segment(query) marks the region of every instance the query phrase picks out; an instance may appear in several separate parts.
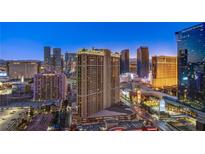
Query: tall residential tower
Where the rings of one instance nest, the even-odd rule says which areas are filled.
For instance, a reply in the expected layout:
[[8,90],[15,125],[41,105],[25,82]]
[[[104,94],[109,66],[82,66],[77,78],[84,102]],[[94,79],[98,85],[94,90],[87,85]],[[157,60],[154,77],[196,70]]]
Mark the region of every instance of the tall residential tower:
[[149,52],[148,47],[141,47],[137,49],[137,73],[140,78],[147,78],[149,74]]
[[44,60],[45,70],[48,71],[53,71],[62,72],[64,65],[63,59],[61,53],[61,48],[53,48],[53,52],[51,54],[51,47],[46,46],[45,48],[44,46]]
[[61,48],[53,48],[53,54],[55,69],[57,71],[62,71],[62,67],[61,52]]
[[45,47],[44,48],[44,61],[45,67],[49,67],[47,66],[51,65],[51,48],[47,46]]
[[77,98],[79,109],[79,113],[81,118],[86,118],[93,114],[111,106],[113,104],[119,102],[119,97],[120,87],[119,83],[120,65],[120,57],[118,53],[114,54],[110,51],[106,49],[94,49],[90,50],[84,49],[78,52],[78,69],[77,67],[78,75],[78,94]]
[[56,73],[49,72],[45,73],[40,73],[35,75],[34,78],[34,99],[37,100],[41,100],[39,101],[46,100],[50,100],[54,99],[56,100],[60,99],[62,100],[66,99],[67,93],[67,80],[66,76],[62,73]]
[[120,56],[120,74],[127,73],[129,72],[129,49],[124,49],[126,50],[122,50]]

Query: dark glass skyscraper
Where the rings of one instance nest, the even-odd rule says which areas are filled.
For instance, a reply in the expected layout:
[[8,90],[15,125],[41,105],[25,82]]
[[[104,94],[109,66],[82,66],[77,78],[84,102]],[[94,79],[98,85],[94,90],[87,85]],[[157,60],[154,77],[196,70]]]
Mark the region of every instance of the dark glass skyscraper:
[[62,70],[61,54],[61,48],[53,48],[53,56],[54,60],[55,70],[60,71]]
[[51,48],[49,47],[44,47],[44,60],[45,66],[46,66],[50,65],[51,57]]
[[129,71],[129,49],[124,49],[126,50],[122,50],[120,56],[120,74],[124,73],[128,73]]
[[179,100],[183,101],[188,104],[197,109],[205,111],[205,23],[202,23],[197,25],[183,30],[178,32],[176,32],[177,46],[178,54],[178,96]]
[[142,78],[146,77],[147,79],[149,72],[149,52],[148,47],[141,47],[137,49],[137,72],[138,76]]

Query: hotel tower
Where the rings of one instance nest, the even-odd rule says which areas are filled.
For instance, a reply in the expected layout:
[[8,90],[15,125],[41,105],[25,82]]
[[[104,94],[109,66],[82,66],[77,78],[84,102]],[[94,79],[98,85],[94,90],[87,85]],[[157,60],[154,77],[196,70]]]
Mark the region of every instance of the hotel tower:
[[119,83],[120,65],[120,55],[117,53],[113,53],[106,49],[93,49],[89,50],[87,49],[83,49],[78,52],[78,63],[77,67],[78,75],[78,93],[77,100],[79,108],[79,113],[81,118],[87,118],[91,115],[111,106],[113,104],[119,102],[119,95],[120,87]]

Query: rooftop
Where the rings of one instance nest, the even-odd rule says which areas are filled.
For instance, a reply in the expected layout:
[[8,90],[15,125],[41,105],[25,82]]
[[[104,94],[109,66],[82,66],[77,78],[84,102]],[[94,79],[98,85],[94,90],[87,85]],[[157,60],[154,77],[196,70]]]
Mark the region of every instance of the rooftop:
[[205,27],[205,23],[201,23],[196,25],[195,25],[191,27],[186,28],[179,31],[175,32],[175,34],[184,33],[195,29]]
[[11,63],[9,62],[13,63],[17,62],[24,63],[38,63],[42,61],[36,60],[9,60],[7,62]]
[[86,54],[97,55],[104,56],[104,52],[106,51],[111,52],[111,56],[116,57],[120,57],[120,54],[118,53],[113,53],[108,49],[96,49],[92,48],[94,49],[83,49],[79,50],[78,54]]
[[134,111],[128,106],[126,105],[116,104],[106,109],[96,113],[90,116],[89,118],[105,117],[118,116],[130,115],[134,113]]

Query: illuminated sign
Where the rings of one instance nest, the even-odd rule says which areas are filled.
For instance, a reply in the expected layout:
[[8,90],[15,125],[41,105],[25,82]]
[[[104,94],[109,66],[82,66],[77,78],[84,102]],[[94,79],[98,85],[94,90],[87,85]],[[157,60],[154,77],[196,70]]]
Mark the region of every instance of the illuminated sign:
[[7,73],[5,72],[0,72],[0,77],[6,77],[7,75]]
[[160,102],[160,113],[161,111],[165,112],[166,110],[165,106],[165,102],[164,99],[161,99]]
[[157,131],[157,128],[153,127],[149,127],[151,128],[144,128],[148,131]]
[[183,80],[188,80],[188,77],[183,77]]
[[131,80],[135,79],[134,78],[134,75],[132,74],[130,74]]

